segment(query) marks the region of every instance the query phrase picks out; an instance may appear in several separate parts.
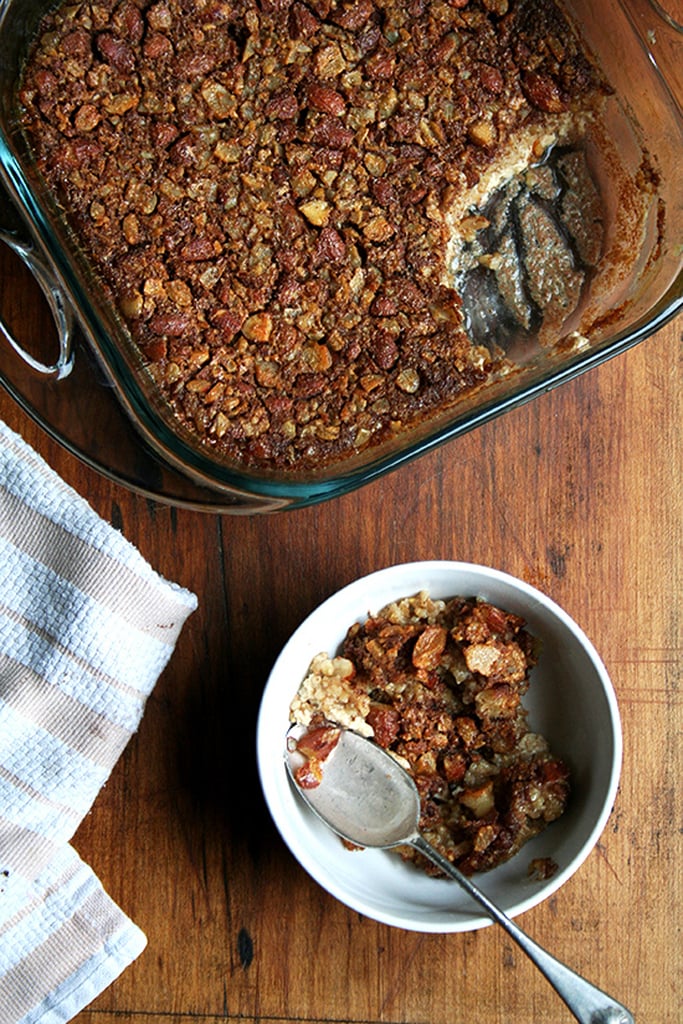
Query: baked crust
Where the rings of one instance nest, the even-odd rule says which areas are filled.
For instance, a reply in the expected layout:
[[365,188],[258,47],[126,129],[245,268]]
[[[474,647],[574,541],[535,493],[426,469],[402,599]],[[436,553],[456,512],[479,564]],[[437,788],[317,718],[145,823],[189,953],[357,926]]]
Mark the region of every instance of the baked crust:
[[103,0],[60,7],[46,19],[25,70],[20,92],[24,127],[42,173],[65,212],[153,379],[183,429],[236,466],[309,471],[352,456],[437,414],[510,368],[503,346],[468,331],[454,269],[454,253],[472,227],[471,210],[512,175],[540,158],[549,144],[579,137],[606,88],[559,9],[547,0],[410,0],[309,0],[157,0]]

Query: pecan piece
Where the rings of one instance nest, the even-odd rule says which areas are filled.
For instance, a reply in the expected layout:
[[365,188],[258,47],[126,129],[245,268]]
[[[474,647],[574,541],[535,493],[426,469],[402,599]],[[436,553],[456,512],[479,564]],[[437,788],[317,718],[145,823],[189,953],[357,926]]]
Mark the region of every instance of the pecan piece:
[[373,704],[366,717],[367,723],[373,728],[374,738],[378,744],[386,749],[393,743],[399,734],[400,722],[400,714],[395,708],[381,704]]
[[274,94],[268,102],[265,109],[266,116],[275,120],[282,120],[295,119],[298,115],[299,109],[297,100],[295,94],[289,90],[283,90]]
[[342,95],[334,89],[328,86],[316,83],[311,83],[308,88],[307,95],[309,106],[317,110],[331,115],[337,117],[342,117],[346,110],[346,102]]
[[135,67],[135,58],[133,50],[127,43],[117,38],[111,33],[105,32],[99,34],[96,41],[98,50],[105,61],[124,74],[131,74]]
[[143,47],[143,53],[146,58],[152,60],[157,60],[165,56],[169,56],[173,54],[173,46],[169,39],[164,35],[160,33],[152,33],[144,40]]
[[568,108],[562,96],[559,85],[553,77],[545,72],[525,71],[522,76],[521,82],[522,90],[531,104],[546,113],[562,113]]
[[316,255],[319,260],[330,262],[337,262],[343,259],[346,253],[346,245],[342,237],[336,229],[330,226],[322,227],[318,240]]
[[219,244],[206,237],[196,237],[189,240],[182,250],[181,254],[183,258],[190,262],[205,261],[219,254],[220,248]]
[[374,342],[372,352],[375,361],[380,369],[387,370],[391,368],[396,362],[399,356],[399,350],[394,335],[390,332],[379,328],[375,333]]
[[341,124],[339,118],[326,113],[321,113],[313,128],[312,133],[313,140],[324,147],[330,147],[334,149],[344,149],[352,143],[355,135],[354,131]]
[[482,62],[479,66],[479,76],[482,86],[488,91],[494,94],[498,94],[502,93],[504,86],[504,80],[501,71],[497,68]]
[[315,34],[320,25],[319,19],[304,3],[294,3],[290,9],[288,21],[288,30],[291,39],[303,39],[308,38]]
[[149,325],[152,333],[172,337],[182,337],[192,323],[192,316],[188,313],[174,313],[170,314],[158,314],[152,318]]

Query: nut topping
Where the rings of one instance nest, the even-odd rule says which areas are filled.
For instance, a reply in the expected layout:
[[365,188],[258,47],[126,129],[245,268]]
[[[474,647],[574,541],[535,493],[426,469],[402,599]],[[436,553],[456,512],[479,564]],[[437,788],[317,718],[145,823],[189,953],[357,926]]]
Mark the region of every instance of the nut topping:
[[[474,337],[466,321],[450,258],[452,238],[461,223],[479,275],[502,274],[510,264],[509,249],[489,250],[483,216],[466,201],[489,171],[504,175],[519,132],[525,154],[586,120],[606,90],[559,8],[546,0],[454,0],[404,5],[396,0],[281,0],[277,2],[193,0],[191,17],[183,0],[86,0],[54,9],[43,21],[20,83],[23,125],[37,161],[149,370],[149,386],[161,388],[171,415],[219,457],[236,465],[305,470],[336,462],[412,427],[481,387],[509,365],[507,353],[487,335]],[[527,218],[522,227],[538,248],[551,232],[545,221]],[[577,233],[585,219],[567,197],[564,218]],[[600,246],[583,230],[579,248],[593,259]],[[522,309],[514,278],[503,295],[510,308]],[[576,291],[581,281],[566,263],[555,261]]]

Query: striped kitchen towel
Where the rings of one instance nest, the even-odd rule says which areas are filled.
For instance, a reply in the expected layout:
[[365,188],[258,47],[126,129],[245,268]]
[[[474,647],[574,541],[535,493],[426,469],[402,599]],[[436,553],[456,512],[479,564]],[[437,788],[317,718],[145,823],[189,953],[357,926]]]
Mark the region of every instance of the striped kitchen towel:
[[104,521],[18,436],[0,422],[0,1024],[59,1024],[70,1019],[115,979],[143,949],[147,939],[105,892],[98,880],[69,843],[141,719],[147,697],[171,655],[183,624],[197,603],[194,595],[159,576],[121,534]]

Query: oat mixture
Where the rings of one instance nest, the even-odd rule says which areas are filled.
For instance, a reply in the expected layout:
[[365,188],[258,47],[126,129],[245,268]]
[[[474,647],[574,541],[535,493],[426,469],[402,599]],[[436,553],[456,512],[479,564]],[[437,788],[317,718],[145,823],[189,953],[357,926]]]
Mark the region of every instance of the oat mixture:
[[[297,470],[320,467],[379,443],[453,404],[507,367],[506,352],[487,335],[468,332],[453,269],[454,244],[472,244],[475,264],[504,271],[507,249],[492,253],[473,209],[557,142],[573,146],[607,90],[558,8],[549,0],[143,0],[74,1],[57,8],[44,20],[20,85],[22,124],[42,174],[60,203],[173,414],[190,434],[226,460],[242,466]],[[531,288],[521,306],[515,292],[521,280],[509,285],[511,317],[530,323],[545,311]],[[565,315],[580,290],[573,255],[565,256],[558,280],[571,279],[571,295],[555,297],[552,316]],[[539,253],[568,232],[544,223],[529,230]]]
[[[334,723],[370,736],[399,760],[415,779],[421,798],[420,829],[428,841],[466,874],[488,870],[510,858],[529,840],[564,812],[569,793],[569,769],[553,755],[543,737],[530,731],[521,698],[528,689],[530,672],[537,661],[537,645],[522,619],[483,601],[457,597],[447,601],[433,600],[424,592],[392,604],[349,630],[338,656],[317,655],[291,706],[291,720],[314,730]],[[404,859],[417,862],[429,874],[439,873],[428,861],[409,846],[398,849]]]

